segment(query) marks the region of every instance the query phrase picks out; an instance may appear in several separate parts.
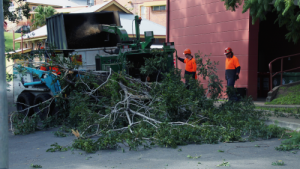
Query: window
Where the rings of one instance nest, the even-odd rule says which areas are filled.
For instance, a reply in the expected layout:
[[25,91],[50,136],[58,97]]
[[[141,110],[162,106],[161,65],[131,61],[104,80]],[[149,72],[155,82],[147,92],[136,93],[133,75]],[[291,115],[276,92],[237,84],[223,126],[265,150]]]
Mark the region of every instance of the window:
[[141,6],[141,17],[144,19],[146,19],[146,7],[145,6]]
[[153,6],[152,10],[155,11],[159,11],[166,10],[166,6],[165,5],[163,6]]
[[38,6],[32,6],[32,11],[34,11],[37,7]]

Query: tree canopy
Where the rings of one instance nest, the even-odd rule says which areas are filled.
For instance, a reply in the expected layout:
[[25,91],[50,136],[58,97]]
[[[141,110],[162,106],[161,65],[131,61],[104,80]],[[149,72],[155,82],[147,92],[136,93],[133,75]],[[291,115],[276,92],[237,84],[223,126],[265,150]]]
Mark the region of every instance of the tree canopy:
[[[13,0],[13,2],[10,0],[3,0],[3,14],[5,19],[10,19],[12,21],[17,21],[19,15],[24,16],[27,18],[29,18],[29,14],[30,10],[28,3],[24,3],[24,1],[22,0]],[[14,2],[18,7],[13,11],[9,11],[10,4]]]
[[285,35],[287,40],[296,43],[299,41],[300,36],[299,31],[300,33],[300,12],[299,8],[300,4],[300,0],[222,0],[220,1],[224,1],[224,5],[226,6],[227,10],[235,11],[236,9],[242,5],[243,5],[243,9],[242,13],[244,13],[250,10],[250,14],[252,18],[252,24],[254,24],[258,19],[262,20],[266,20],[267,19],[265,14],[269,11],[276,12],[278,16],[275,22],[279,24],[280,27],[285,26],[289,32]]
[[56,11],[55,10],[53,7],[49,6],[45,7],[39,6],[36,8],[35,8],[34,12],[36,12],[34,18],[32,19],[33,25],[31,25],[35,28],[40,27],[38,26],[42,26],[46,24],[46,18],[47,18],[55,14]]

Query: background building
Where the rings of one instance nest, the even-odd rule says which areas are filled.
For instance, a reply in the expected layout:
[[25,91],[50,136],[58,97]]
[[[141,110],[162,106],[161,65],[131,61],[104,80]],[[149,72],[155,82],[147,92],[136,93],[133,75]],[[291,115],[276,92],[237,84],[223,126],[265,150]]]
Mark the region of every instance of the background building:
[[[138,15],[145,19],[147,19],[151,21],[159,24],[163,26],[166,26],[166,0],[115,0],[125,7],[130,10],[133,14]],[[105,2],[110,1],[108,0],[95,0],[95,5],[104,3]]]
[[[18,17],[17,21],[12,21],[9,19],[6,20],[7,24],[6,30],[9,31],[17,31],[23,26],[31,26],[31,19],[34,18],[34,9],[38,6],[50,6],[57,10],[57,12],[66,12],[63,10],[61,11],[62,8],[72,8],[71,11],[77,10],[79,8],[85,8],[89,5],[88,4],[87,0],[39,0],[25,0],[21,3],[23,4],[28,3],[29,5],[30,10],[31,8],[30,16],[28,19],[20,14],[23,12],[20,9],[20,13]],[[9,8],[9,11],[16,11],[19,6],[19,3],[18,3],[13,0],[11,0],[11,4]]]

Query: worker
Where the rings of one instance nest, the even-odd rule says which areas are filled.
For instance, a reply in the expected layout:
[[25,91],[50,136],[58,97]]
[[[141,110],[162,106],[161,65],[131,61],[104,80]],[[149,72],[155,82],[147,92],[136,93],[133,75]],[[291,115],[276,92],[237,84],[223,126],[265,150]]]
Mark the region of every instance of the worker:
[[185,69],[185,77],[186,81],[187,89],[189,89],[189,78],[191,77],[197,79],[196,70],[197,69],[196,65],[196,61],[192,55],[191,54],[191,50],[189,49],[185,49],[183,54],[185,57],[185,59],[178,57],[178,59],[182,62],[186,64]]
[[240,66],[239,61],[237,57],[235,56],[234,55],[231,48],[229,47],[227,48],[225,48],[225,53],[224,53],[226,57],[225,68],[226,69],[225,73],[225,77],[227,81],[227,91],[229,91],[228,95],[230,101],[239,101],[238,96],[237,98],[234,88],[235,82],[238,78],[239,80]]

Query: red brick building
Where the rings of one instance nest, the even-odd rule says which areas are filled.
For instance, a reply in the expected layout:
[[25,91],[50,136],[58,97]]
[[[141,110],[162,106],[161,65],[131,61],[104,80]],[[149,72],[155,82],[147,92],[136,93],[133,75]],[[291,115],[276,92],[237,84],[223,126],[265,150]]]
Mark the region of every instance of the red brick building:
[[[278,24],[274,24],[276,17],[276,13],[271,13],[266,14],[268,19],[267,21],[258,21],[254,26],[248,12],[242,14],[242,7],[238,8],[236,12],[227,11],[222,0],[167,0],[167,41],[171,42],[175,42],[175,46],[181,58],[182,52],[185,48],[190,48],[194,54],[199,50],[205,54],[211,54],[211,61],[219,61],[218,70],[218,75],[223,81],[223,86],[226,87],[225,72],[225,61],[224,50],[227,46],[232,48],[235,56],[239,59],[241,66],[240,78],[236,83],[236,88],[247,88],[247,95],[251,95],[255,100],[258,97],[266,97],[266,94],[269,90],[268,85],[269,75],[267,75],[269,71],[268,64],[276,58],[291,54],[300,53],[299,44],[295,44],[286,40],[284,35],[288,32],[285,28],[279,28]],[[284,62],[284,70],[296,63],[294,63],[289,60]],[[273,72],[280,69],[280,64],[275,64]],[[179,63],[179,68],[184,68],[184,64]],[[202,80],[202,84],[207,85],[207,82]],[[263,73],[267,76],[262,76]]]

